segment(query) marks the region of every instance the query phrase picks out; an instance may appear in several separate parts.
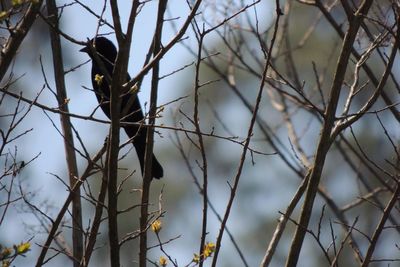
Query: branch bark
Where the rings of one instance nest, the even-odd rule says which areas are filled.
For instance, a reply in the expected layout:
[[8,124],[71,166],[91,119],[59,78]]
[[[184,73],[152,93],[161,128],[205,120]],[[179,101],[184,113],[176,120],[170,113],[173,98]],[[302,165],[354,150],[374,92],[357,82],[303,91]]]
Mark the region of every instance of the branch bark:
[[385,208],[381,218],[375,230],[373,235],[369,246],[365,257],[361,267],[366,267],[370,264],[372,256],[373,253],[377,244],[379,238],[383,230],[385,224],[389,217],[391,211],[398,200],[400,193],[400,187],[399,183],[397,183],[395,192],[393,194],[390,200]]
[[[49,22],[54,26],[49,28],[52,48],[54,72],[57,94],[57,99],[60,110],[69,113],[64,75],[64,66],[62,56],[61,44],[59,35],[56,30],[59,28],[58,21],[58,11],[56,5],[55,0],[46,0],[49,18]],[[79,186],[75,192],[72,202],[72,237],[73,247],[74,267],[78,267],[82,257],[83,249],[82,218],[81,196]],[[70,187],[73,188],[79,177],[75,151],[74,148],[74,141],[71,126],[70,117],[62,112],[60,116],[61,123],[64,140],[64,144],[66,155],[67,165]]]
[[194,107],[193,121],[194,123],[198,139],[200,152],[201,153],[202,161],[203,185],[202,189],[200,186],[203,197],[203,208],[202,225],[200,245],[199,252],[200,258],[199,267],[202,267],[204,262],[202,258],[207,232],[208,198],[208,176],[207,161],[203,139],[201,132],[200,124],[199,111],[199,90],[201,86],[200,83],[200,68],[202,60],[202,56],[203,42],[205,35],[204,29],[202,29],[202,32],[199,32],[198,45],[195,80]]
[[310,176],[306,191],[305,198],[302,208],[299,222],[295,232],[289,254],[286,263],[286,267],[292,267],[297,265],[298,260],[308,225],[311,215],[315,197],[318,191],[318,188],[322,172],[326,157],[332,142],[330,138],[335,119],[335,115],[343,82],[351,54],[354,42],[362,20],[367,13],[372,4],[373,0],[364,0],[357,11],[351,18],[349,28],[345,36],[336,69],[332,86],[330,90],[329,102],[326,108],[325,113],[324,122],[321,131],[316,153],[315,152],[314,166],[309,170]]
[[[152,127],[148,129],[146,139],[145,162],[143,178],[141,201],[140,228],[140,240],[139,263],[139,267],[145,267],[147,260],[147,236],[148,210],[150,189],[152,178],[152,165],[154,137],[154,128]],[[156,118],[157,108],[158,84],[159,80],[159,60],[154,63],[153,69],[151,85],[149,120],[149,125],[154,127]],[[158,54],[162,48],[161,39],[162,41],[162,32],[164,20],[164,15],[168,0],[159,0],[156,27],[153,42],[154,47],[153,52],[154,56]]]
[[14,59],[18,49],[35,21],[42,5],[43,0],[36,1],[31,1],[28,8],[21,21],[17,25],[10,36],[7,40],[7,42],[1,52],[0,57],[0,81],[2,81],[13,59]]
[[90,176],[91,172],[95,166],[95,164],[103,155],[106,151],[106,143],[104,145],[93,158],[94,159],[89,159],[88,165],[82,175],[70,190],[69,194],[63,206],[60,210],[55,220],[52,221],[52,224],[45,243],[43,244],[42,249],[39,256],[35,266],[39,267],[43,266],[46,255],[54,238],[55,238],[57,230],[65,214],[75,195],[76,190],[78,190],[85,180]]

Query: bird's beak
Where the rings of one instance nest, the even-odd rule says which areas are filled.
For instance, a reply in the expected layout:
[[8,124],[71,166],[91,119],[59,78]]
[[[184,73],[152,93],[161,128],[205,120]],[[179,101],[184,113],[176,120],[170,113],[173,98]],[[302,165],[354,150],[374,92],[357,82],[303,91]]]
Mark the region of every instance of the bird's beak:
[[89,53],[89,49],[86,45],[85,47],[79,50],[81,52]]

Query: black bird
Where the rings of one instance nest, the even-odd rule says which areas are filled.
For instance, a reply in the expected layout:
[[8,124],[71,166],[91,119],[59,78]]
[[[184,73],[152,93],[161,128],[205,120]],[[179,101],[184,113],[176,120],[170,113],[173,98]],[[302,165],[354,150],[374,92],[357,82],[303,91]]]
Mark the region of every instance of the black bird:
[[[80,51],[88,54],[92,60],[91,78],[94,91],[101,108],[108,118],[110,118],[110,88],[105,75],[97,63],[90,47],[93,46],[98,56],[97,58],[102,62],[110,78],[112,76],[114,65],[117,55],[117,49],[111,41],[104,37],[96,37],[88,42],[86,46],[82,49]],[[141,170],[143,175],[144,169],[144,161],[146,142],[147,128],[131,125],[123,127],[129,138],[133,138],[133,144],[136,150],[140,163]],[[136,96],[127,114],[130,114],[124,117],[124,122],[138,122],[143,121],[144,117],[138,97]],[[152,164],[152,176],[157,179],[160,179],[163,175],[163,169],[153,153]],[[126,93],[122,96],[121,109],[121,113],[122,113],[130,98],[133,97],[131,93]],[[126,82],[131,79],[128,73],[126,75]]]

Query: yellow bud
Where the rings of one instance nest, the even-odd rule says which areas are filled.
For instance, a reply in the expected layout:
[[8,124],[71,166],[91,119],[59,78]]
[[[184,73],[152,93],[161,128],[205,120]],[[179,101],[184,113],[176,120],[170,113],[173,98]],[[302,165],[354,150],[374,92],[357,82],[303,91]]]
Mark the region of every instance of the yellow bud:
[[100,85],[101,87],[101,85],[103,81],[104,75],[102,75],[96,74],[95,77],[95,81],[99,87]]
[[204,254],[204,258],[209,258],[207,257],[211,256],[212,252],[210,250],[206,249],[205,249],[203,253]]
[[17,246],[17,253],[19,254],[23,254],[27,252],[28,250],[29,252],[30,247],[30,243],[28,242],[24,243],[21,243],[21,244]]
[[194,263],[199,263],[200,261],[200,256],[197,254],[195,252],[192,260]]
[[3,20],[8,17],[8,13],[5,11],[1,11],[0,14],[0,21]]
[[206,244],[206,248],[212,251],[213,253],[215,250],[216,246],[213,242],[209,242]]
[[11,256],[12,250],[11,248],[10,248],[4,248],[1,252],[1,254],[0,254],[2,258],[7,258],[10,254]]
[[204,258],[210,257],[215,250],[215,244],[211,242],[210,242],[206,243],[206,244],[204,248],[203,255],[204,253]]
[[159,264],[163,267],[165,267],[166,266],[168,262],[166,258],[164,256],[160,256],[159,260]]
[[156,233],[160,232],[160,231],[162,228],[162,224],[161,220],[158,219],[154,221],[151,225],[151,230]]
[[23,4],[23,0],[12,0],[12,2],[11,2],[13,6],[15,6]]

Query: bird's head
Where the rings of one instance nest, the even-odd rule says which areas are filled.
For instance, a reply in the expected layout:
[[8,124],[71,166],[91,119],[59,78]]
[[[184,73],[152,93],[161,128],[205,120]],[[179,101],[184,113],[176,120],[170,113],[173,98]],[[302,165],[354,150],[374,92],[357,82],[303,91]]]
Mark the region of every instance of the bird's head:
[[87,42],[85,47],[80,50],[82,52],[87,53],[92,59],[93,57],[92,51],[91,47],[92,48],[101,56],[112,62],[114,62],[116,58],[117,54],[117,50],[114,44],[108,39],[104,37],[95,37]]

